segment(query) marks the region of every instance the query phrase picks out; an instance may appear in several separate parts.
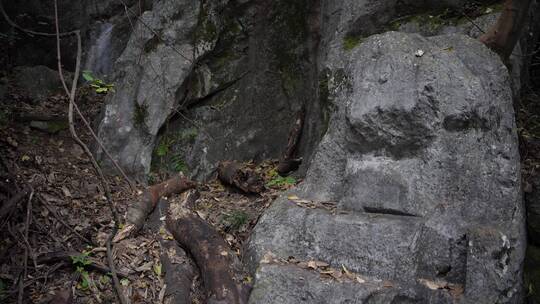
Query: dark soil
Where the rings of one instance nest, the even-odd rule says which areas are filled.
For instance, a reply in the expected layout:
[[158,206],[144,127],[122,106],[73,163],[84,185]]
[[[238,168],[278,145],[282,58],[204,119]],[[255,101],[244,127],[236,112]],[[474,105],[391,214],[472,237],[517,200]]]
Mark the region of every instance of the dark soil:
[[[44,130],[33,128],[30,116],[49,117],[67,117],[68,99],[60,93],[38,102],[29,98],[22,92],[10,85],[7,97],[0,101],[0,154],[2,161],[0,165],[0,201],[6,202],[19,193],[26,187],[33,189],[20,200],[0,227],[0,303],[16,303],[20,294],[24,303],[56,303],[55,295],[73,293],[73,303],[112,303],[117,301],[109,273],[94,270],[84,263],[90,260],[107,265],[105,243],[113,224],[111,213],[104,196],[103,190],[88,158],[80,147],[73,142],[65,123],[55,123],[55,127]],[[243,246],[260,215],[280,191],[292,186],[289,178],[288,183],[282,183],[269,187],[260,195],[247,195],[223,185],[217,179],[200,186],[201,196],[195,204],[194,211],[201,217],[217,228],[236,254],[241,258]],[[117,270],[128,275],[121,281],[123,290],[133,303],[158,303],[163,296],[164,280],[160,262],[160,244],[145,226],[137,236],[116,244],[113,251]],[[120,176],[111,175],[107,177],[117,209],[123,218],[129,204],[136,202],[136,196]],[[92,122],[99,114],[104,98],[84,86],[79,91],[78,105]],[[275,169],[277,161],[267,161],[253,166],[268,182],[276,179]],[[39,260],[45,254],[58,251],[81,253],[74,259],[44,263]],[[91,145],[93,141],[88,131],[77,120],[76,130],[84,142]],[[192,287],[193,303],[203,303],[200,288],[200,280],[196,280]],[[159,172],[156,176],[167,178],[171,173]]]

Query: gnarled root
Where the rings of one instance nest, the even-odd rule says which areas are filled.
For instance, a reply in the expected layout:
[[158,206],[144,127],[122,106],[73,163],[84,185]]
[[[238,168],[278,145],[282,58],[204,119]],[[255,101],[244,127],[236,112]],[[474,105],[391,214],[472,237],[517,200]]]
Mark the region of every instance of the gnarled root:
[[148,216],[156,206],[160,198],[164,196],[168,196],[172,194],[180,193],[186,190],[191,189],[196,187],[196,183],[182,176],[177,176],[162,183],[151,186],[144,191],[139,202],[128,209],[127,215],[126,224],[122,229],[115,237],[113,241],[118,242],[133,235],[135,233],[143,226],[145,221]]
[[235,279],[235,272],[234,268],[236,258],[227,244],[216,230],[197,215],[182,204],[178,206],[171,206],[166,222],[166,226],[178,243],[192,256],[200,271],[207,297],[207,303],[213,303],[242,304],[247,303],[247,287],[239,283]]

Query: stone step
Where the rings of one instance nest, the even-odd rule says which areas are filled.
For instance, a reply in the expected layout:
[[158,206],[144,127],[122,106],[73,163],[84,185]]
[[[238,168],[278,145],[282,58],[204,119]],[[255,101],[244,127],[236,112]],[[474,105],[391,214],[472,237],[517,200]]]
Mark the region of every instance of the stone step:
[[424,221],[418,217],[360,213],[334,214],[326,210],[299,207],[284,196],[276,201],[260,220],[252,235],[247,252],[251,265],[257,265],[264,254],[269,252],[283,258],[294,257],[301,260],[318,260],[323,261],[337,268],[344,266],[353,271],[370,276],[391,280],[396,278],[398,273],[401,278],[412,279],[416,277],[417,250]]

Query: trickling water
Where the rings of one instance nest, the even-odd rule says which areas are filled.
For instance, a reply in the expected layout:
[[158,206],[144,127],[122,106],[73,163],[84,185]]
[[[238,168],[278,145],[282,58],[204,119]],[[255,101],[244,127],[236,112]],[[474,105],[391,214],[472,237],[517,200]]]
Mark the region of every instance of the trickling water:
[[87,61],[86,59],[85,69],[92,71],[93,74],[100,77],[108,76],[112,68],[111,47],[111,41],[113,25],[109,23],[101,23],[97,31],[97,38],[93,42],[87,55]]

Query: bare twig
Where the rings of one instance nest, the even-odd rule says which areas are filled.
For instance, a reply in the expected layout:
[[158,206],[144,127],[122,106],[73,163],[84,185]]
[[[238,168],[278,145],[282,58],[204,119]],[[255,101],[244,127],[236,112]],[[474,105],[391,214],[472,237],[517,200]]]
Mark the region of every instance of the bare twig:
[[483,30],[472,18],[470,18],[463,10],[462,14],[467,20],[483,34],[485,34],[484,28]]
[[83,236],[79,233],[72,227],[63,220],[53,208],[53,207],[48,204],[48,203],[42,196],[38,195],[38,201],[40,201],[43,205],[57,220],[59,222],[73,233],[82,240],[89,244],[94,245],[95,245],[95,243],[89,239]]
[[[29,253],[29,249],[26,245],[25,247],[23,264],[24,266],[23,271],[19,281],[18,303],[21,304],[23,303],[24,287],[24,280],[26,279],[27,275],[28,257]],[[31,187],[31,193],[30,193],[27,205],[25,225],[24,237],[27,241],[28,238],[30,221],[32,209],[32,202],[34,191]]]
[[[58,34],[54,33],[48,33],[35,31],[23,28],[10,19],[5,10],[3,6],[3,2],[0,0],[0,11],[8,24],[17,29],[27,34],[33,36],[31,35],[50,37],[54,37]],[[72,35],[77,31],[69,31],[71,32],[66,32],[58,33],[61,37],[64,36]]]
[[[147,24],[140,18],[137,20],[146,28],[155,35],[156,38],[170,48],[175,52],[185,59],[194,64],[194,60],[189,58],[172,45],[170,45],[163,39],[159,33]],[[136,16],[137,14],[132,11],[127,5],[124,1],[120,0],[118,1],[123,5],[126,12],[126,13],[129,12],[135,15]]]
[[71,92],[68,88],[63,74],[61,61],[60,38],[57,0],[54,0],[55,14],[55,22],[57,46],[57,57],[59,74],[63,86],[69,98],[69,103],[68,116],[70,132],[74,140],[78,143],[88,156],[100,180],[105,193],[106,198],[113,215],[113,230],[108,241],[107,251],[109,266],[112,276],[115,289],[118,297],[121,304],[127,304],[127,301],[122,291],[118,276],[116,272],[112,255],[112,246],[110,242],[116,233],[119,220],[119,218],[111,196],[110,189],[101,169],[88,147],[78,136],[74,127],[73,114],[78,77],[79,77],[80,67],[82,52],[82,45],[80,33],[79,31],[74,31],[77,39],[77,52],[75,72],[72,83]]

